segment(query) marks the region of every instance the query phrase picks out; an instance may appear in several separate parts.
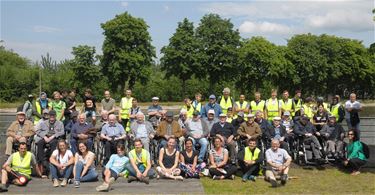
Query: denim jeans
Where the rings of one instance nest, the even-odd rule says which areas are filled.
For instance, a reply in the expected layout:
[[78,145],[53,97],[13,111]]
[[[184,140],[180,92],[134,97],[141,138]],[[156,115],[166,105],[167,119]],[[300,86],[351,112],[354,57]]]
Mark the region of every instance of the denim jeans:
[[80,161],[78,161],[76,165],[75,174],[75,181],[86,182],[92,181],[96,181],[98,176],[98,174],[95,170],[94,168],[88,169],[87,173],[82,177],[81,176],[82,170],[83,172],[84,164]]
[[[129,175],[132,176],[136,177],[137,175],[136,171],[135,170],[131,164],[132,163],[128,163],[126,167],[126,168],[129,172]],[[153,178],[156,174],[153,168],[150,168],[147,174],[148,177]],[[141,173],[143,173],[146,168],[143,164],[138,164],[137,166]]]
[[71,176],[73,168],[73,165],[71,165],[67,167],[63,170],[58,170],[58,168],[54,165],[51,163],[50,164],[50,170],[52,179],[57,179],[62,177],[66,179],[67,179]]
[[199,162],[203,162],[204,160],[205,155],[206,155],[208,144],[209,144],[207,139],[206,138],[202,138],[198,139],[191,138],[191,139],[193,143],[193,148],[195,151],[195,146],[197,139],[200,146],[200,151],[198,156],[198,160]]

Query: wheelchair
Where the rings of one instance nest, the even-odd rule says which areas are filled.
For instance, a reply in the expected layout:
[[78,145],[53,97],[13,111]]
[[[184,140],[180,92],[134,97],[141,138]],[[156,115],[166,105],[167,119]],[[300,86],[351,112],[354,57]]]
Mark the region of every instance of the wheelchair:
[[[314,159],[315,157],[313,153],[313,148],[312,150],[311,145],[305,143],[305,139],[304,136],[298,136],[296,146],[296,150],[294,150],[298,153],[295,156],[295,162],[300,165],[304,166],[305,165],[319,165],[320,163],[320,162],[316,162]],[[322,152],[320,149],[319,152],[322,158],[324,157]],[[310,157],[312,158],[309,158]]]

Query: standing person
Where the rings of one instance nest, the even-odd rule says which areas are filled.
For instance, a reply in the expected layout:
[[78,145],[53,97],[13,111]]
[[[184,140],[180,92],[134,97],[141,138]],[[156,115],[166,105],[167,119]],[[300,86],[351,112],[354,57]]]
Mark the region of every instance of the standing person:
[[43,110],[48,109],[48,101],[47,94],[45,92],[41,92],[39,97],[40,98],[36,99],[33,110],[35,110],[34,119],[34,125],[36,125],[39,121],[39,120],[43,118]]
[[76,93],[75,89],[71,89],[73,90],[70,90],[65,102],[66,102],[66,110],[70,113],[74,113],[72,112],[76,111]]
[[97,181],[98,174],[97,173],[95,169],[94,161],[95,159],[95,154],[89,150],[86,142],[79,142],[78,145],[78,151],[75,155],[74,162],[73,174],[74,180],[74,184],[75,188],[79,188],[80,186],[80,182],[86,182]]
[[213,176],[212,179],[215,180],[230,179],[234,180],[235,176],[234,175],[237,169],[235,165],[230,164],[228,160],[229,158],[228,150],[223,147],[222,146],[222,139],[219,137],[214,137],[214,148],[210,150],[209,157],[210,161],[210,165],[209,170],[211,176]]
[[[74,160],[73,154],[67,147],[67,143],[63,140],[59,140],[57,149],[53,151],[52,155],[49,159],[50,163],[50,170],[54,188],[55,187],[59,187],[57,186],[61,185],[61,187],[65,187],[68,183],[68,179],[70,178],[73,168]],[[61,183],[60,185],[58,179],[62,177],[63,179]]]
[[84,103],[85,102],[87,102],[85,101],[89,99],[92,100],[93,107],[96,109],[96,105],[97,99],[93,94],[92,90],[88,88],[86,90],[85,88],[84,97],[82,98]]
[[266,101],[265,106],[265,117],[268,121],[272,122],[273,118],[281,115],[281,111],[279,102],[277,98],[277,91],[276,89],[272,89],[271,92],[271,98]]
[[133,92],[129,89],[128,89],[126,90],[125,91],[125,97],[122,97],[120,103],[120,111],[118,121],[119,119],[119,121],[126,130],[129,120],[130,112],[131,106],[132,108],[132,103],[133,97],[131,97],[132,93]]
[[109,90],[105,90],[104,93],[104,97],[101,101],[102,109],[100,110],[104,110],[108,111],[108,114],[111,114],[115,112],[116,104],[114,103],[116,103],[114,99],[112,98],[111,97]]
[[194,145],[192,139],[186,139],[185,142],[185,150],[180,153],[179,161],[180,161],[179,167],[182,171],[182,175],[183,175],[187,178],[198,178],[199,180],[199,174],[205,167],[206,165],[202,160],[199,164],[198,157],[198,151],[194,150],[193,149]]
[[209,110],[213,110],[214,112],[214,116],[217,117],[222,113],[222,109],[220,105],[216,102],[216,96],[212,94],[212,95],[209,96],[209,102],[202,108],[201,113],[201,117],[203,118],[207,118],[208,116],[208,112]]
[[294,110],[295,111],[291,113],[293,118],[295,115],[296,117],[296,112],[300,112],[300,111],[302,108],[303,102],[301,96],[302,98],[302,94],[300,89],[299,89],[295,91],[295,96],[293,98]]
[[[208,126],[207,125],[203,120],[199,118],[199,113],[198,111],[194,111],[192,119],[188,120],[187,125],[187,135],[190,140],[191,138],[192,145],[195,146],[196,143],[199,143],[200,146],[198,160],[199,163],[203,162],[206,154],[208,145],[209,143],[207,139],[209,132]],[[195,150],[195,147],[192,149]],[[185,141],[185,145],[186,147],[186,143]]]
[[88,122],[94,125],[96,124],[96,109],[93,104],[93,100],[91,99],[86,99],[84,103],[84,106],[81,112],[85,114],[87,121]]
[[283,98],[280,100],[279,101],[280,106],[281,110],[281,112],[280,116],[282,116],[284,112],[288,111],[292,113],[294,112],[294,105],[293,100],[289,98],[289,92],[286,90],[284,90],[283,93]]
[[239,164],[243,173],[242,180],[244,183],[248,180],[256,181],[256,176],[259,175],[260,169],[261,171],[260,166],[264,160],[262,151],[258,148],[256,147],[257,145],[257,139],[253,138],[251,138],[247,140],[248,147],[247,145],[244,150],[242,150],[239,154]]
[[345,118],[347,123],[348,129],[355,129],[358,131],[357,136],[358,134],[358,139],[360,139],[360,123],[359,112],[363,111],[362,110],[362,106],[361,103],[357,101],[355,93],[351,93],[350,96],[350,100],[346,101],[345,106]]
[[16,111],[20,111],[24,112],[27,120],[33,121],[33,117],[32,119],[33,113],[33,105],[34,95],[30,94],[29,93],[28,98],[25,102],[22,107],[22,110],[18,110]]
[[302,107],[302,111],[300,116],[305,115],[309,118],[312,119],[314,115],[313,108],[314,107],[313,102],[313,98],[311,97],[307,97],[305,100],[305,102]]
[[340,103],[340,97],[339,95],[335,95],[332,99],[332,101],[329,108],[330,113],[335,116],[336,119],[338,123],[340,123],[344,120],[345,116],[345,110],[344,106]]
[[201,101],[202,97],[201,93],[196,93],[195,95],[195,99],[192,103],[192,105],[194,109],[195,110],[199,112],[201,112],[202,106],[202,105]]
[[166,112],[165,112],[159,104],[159,98],[157,97],[153,97],[152,100],[152,105],[148,107],[148,110],[147,110],[149,117],[149,121],[154,125],[152,126],[157,127],[159,124],[161,119]]
[[172,179],[177,180],[183,180],[183,176],[180,176],[181,172],[182,171],[178,168],[179,162],[179,157],[180,153],[176,148],[176,138],[172,137],[169,137],[167,141],[167,146],[160,149],[159,158],[159,166],[156,168],[158,173],[158,177],[163,177]]
[[234,101],[232,97],[230,95],[230,89],[226,87],[226,88],[223,89],[223,96],[219,97],[218,102],[222,110],[222,113],[227,114],[228,108],[233,108],[234,106]]
[[141,113],[141,110],[139,106],[138,107],[138,102],[136,98],[133,98],[132,101],[132,107],[130,109],[130,114],[129,119],[130,117],[130,123],[134,122],[136,119],[136,115],[139,113]]
[[66,106],[65,102],[61,100],[61,96],[60,92],[56,91],[52,93],[53,101],[50,101],[49,104],[49,108],[50,110],[54,110],[56,113],[56,120],[61,121],[65,120],[64,119],[64,114],[66,107]]
[[250,107],[251,113],[255,115],[258,111],[264,112],[265,110],[265,101],[261,99],[261,93],[259,92],[255,92],[254,97],[255,95],[255,100],[251,101],[250,103]]
[[236,101],[235,104],[234,109],[234,113],[236,114],[240,112],[242,112],[246,114],[248,114],[249,113],[250,105],[245,99],[245,95],[243,94],[242,93],[239,97],[239,101]]
[[349,143],[347,147],[348,155],[347,153],[347,158],[344,162],[344,166],[350,169],[351,173],[352,176],[360,174],[360,168],[365,165],[367,160],[365,155],[364,152],[363,145],[359,140],[357,136],[357,134],[358,134],[356,130],[353,129],[348,132]]

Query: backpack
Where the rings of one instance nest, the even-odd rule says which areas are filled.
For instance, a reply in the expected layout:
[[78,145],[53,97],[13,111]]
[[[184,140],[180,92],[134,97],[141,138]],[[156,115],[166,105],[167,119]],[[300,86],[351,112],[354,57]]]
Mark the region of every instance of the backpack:
[[361,142],[364,154],[367,159],[371,158],[370,157],[370,153],[369,146],[363,142]]

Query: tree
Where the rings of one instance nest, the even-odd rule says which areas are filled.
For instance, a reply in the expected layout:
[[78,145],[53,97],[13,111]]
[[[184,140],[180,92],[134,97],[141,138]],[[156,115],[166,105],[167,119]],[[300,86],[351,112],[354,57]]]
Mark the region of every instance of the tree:
[[196,34],[198,41],[200,45],[198,53],[198,59],[201,64],[200,66],[205,68],[200,72],[207,75],[210,85],[210,92],[213,92],[214,84],[222,82],[231,79],[236,75],[238,54],[237,50],[240,44],[240,38],[238,30],[234,30],[232,24],[229,19],[222,19],[219,15],[215,14],[209,14],[204,16],[196,30]]
[[198,74],[197,70],[199,70],[197,59],[197,49],[199,45],[194,35],[194,27],[192,22],[191,22],[186,18],[181,22],[179,22],[176,31],[173,35],[169,40],[170,41],[168,46],[164,46],[161,50],[161,53],[164,54],[161,60],[161,69],[166,72],[166,77],[168,78],[172,76],[175,76],[181,80],[182,84],[182,95],[186,96],[186,81],[192,77],[193,75]]
[[136,18],[125,12],[124,14],[118,15],[113,19],[101,24],[104,31],[103,33],[105,37],[103,44],[103,55],[101,59],[101,65],[103,74],[107,77],[110,82],[112,90],[116,91],[119,86],[122,90],[127,84],[131,90],[137,80],[144,80],[148,78],[147,68],[153,64],[153,57],[155,57],[155,53],[154,48],[151,44],[151,38],[147,30],[148,26],[144,20],[140,18]]

